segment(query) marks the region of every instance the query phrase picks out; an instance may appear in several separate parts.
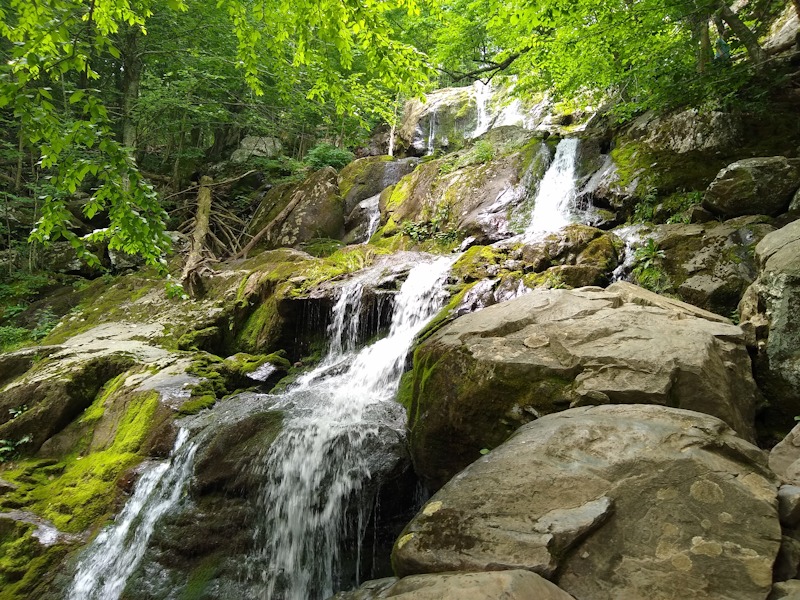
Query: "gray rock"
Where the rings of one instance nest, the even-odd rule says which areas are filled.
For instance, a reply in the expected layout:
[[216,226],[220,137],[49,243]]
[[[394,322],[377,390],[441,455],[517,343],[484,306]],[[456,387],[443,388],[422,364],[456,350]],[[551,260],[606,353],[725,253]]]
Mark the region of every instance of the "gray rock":
[[800,522],[800,487],[793,485],[782,485],[778,492],[779,511],[781,523],[786,527],[795,528]]
[[705,224],[670,224],[657,226],[651,234],[665,254],[663,266],[680,298],[685,301],[710,311],[729,316],[734,312],[748,287],[757,278],[758,270],[754,254],[755,245],[766,235],[774,230],[765,217],[748,216],[729,220],[723,223],[713,222]]
[[[542,418],[519,429],[509,441],[469,466],[432,497],[399,537],[393,552],[393,565],[398,576],[456,570],[527,569],[553,578],[560,588],[578,598],[597,600],[624,598],[763,599],[772,587],[772,567],[781,542],[775,484],[762,451],[741,439],[719,419],[689,411],[656,406],[632,405],[577,408]],[[566,546],[553,531],[570,531],[571,518],[552,518],[560,510],[585,515],[604,514],[593,526],[574,528]],[[576,520],[586,525],[588,517]]]
[[776,581],[783,581],[795,578],[798,574],[798,569],[800,566],[800,540],[788,535],[783,535],[779,552],[773,567],[773,579]]
[[239,147],[231,156],[231,161],[235,163],[243,163],[252,157],[259,157],[272,158],[278,156],[282,150],[282,143],[278,138],[272,137],[247,136],[241,140]]
[[792,429],[788,435],[771,450],[769,458],[770,468],[779,476],[781,480],[792,486],[800,486],[800,423]]
[[752,214],[762,214],[777,215],[787,211],[793,195],[800,186],[800,161],[780,156],[745,159],[733,163],[722,170],[708,188],[702,206],[714,213],[730,217]]
[[400,580],[388,579],[369,582],[356,591],[337,594],[333,599],[340,600],[376,600],[386,598],[395,598],[401,600],[574,600],[573,597],[537,574],[523,570],[506,570],[490,572],[430,574],[409,576]]
[[427,484],[437,488],[480,455],[481,449],[497,447],[520,425],[540,416],[573,407],[590,404],[659,404],[694,410],[720,417],[747,439],[753,439],[753,421],[757,394],[742,330],[721,317],[678,301],[666,299],[630,284],[618,283],[605,290],[590,288],[574,290],[538,290],[520,297],[461,317],[436,332],[418,347],[414,359],[413,382],[403,402],[410,407],[411,446],[415,469]]
[[767,600],[800,600],[800,580],[790,580],[788,581],[775,583]]
[[739,306],[742,325],[755,352],[754,371],[760,388],[770,403],[768,424],[787,430],[800,412],[800,330],[797,326],[797,317],[800,313],[800,219],[764,237],[754,250],[759,267],[759,277],[748,289]]
[[[332,168],[326,167],[315,172],[299,185],[288,188],[282,188],[276,192],[280,197],[275,200],[275,207],[262,213],[257,212],[253,219],[264,223],[262,227],[272,224],[261,245],[266,248],[295,247],[316,238],[327,238],[340,239],[344,232],[344,216],[343,204],[339,196],[337,172]],[[272,194],[268,194],[264,199],[265,203]],[[255,227],[248,228],[256,234]],[[267,214],[273,217],[267,218]]]

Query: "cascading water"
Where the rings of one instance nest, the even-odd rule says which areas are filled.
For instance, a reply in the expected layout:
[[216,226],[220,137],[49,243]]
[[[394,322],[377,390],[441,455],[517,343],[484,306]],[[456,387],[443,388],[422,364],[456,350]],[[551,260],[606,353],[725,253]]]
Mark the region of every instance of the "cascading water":
[[436,124],[437,114],[435,108],[430,115],[429,129],[427,145],[426,151],[427,155],[431,155],[435,152],[436,129]]
[[[414,337],[439,308],[446,296],[443,286],[453,258],[441,258],[414,267],[395,298],[393,317],[388,336],[358,352],[353,351],[346,344],[361,297],[360,280],[355,280],[343,288],[334,309],[330,350],[323,364],[298,382],[295,388],[276,398],[276,407],[284,409],[287,415],[283,431],[265,455],[263,465],[263,485],[259,495],[260,508],[264,519],[254,532],[255,550],[248,561],[247,577],[259,598],[303,600],[329,597],[336,589],[341,560],[340,545],[353,526],[348,524],[348,515],[357,512],[355,536],[359,545],[373,500],[364,496],[374,465],[386,460],[382,455],[381,433],[391,428],[395,440],[402,439],[404,432],[404,411],[393,402],[406,355]],[[348,365],[343,368],[331,368],[342,363]]]
[[491,128],[492,120],[489,108],[489,102],[493,94],[493,90],[490,83],[485,83],[477,79],[474,84],[475,95],[477,108],[477,121],[476,128],[469,137],[476,138],[485,133]]
[[576,163],[579,140],[574,138],[565,138],[559,142],[553,161],[541,181],[534,202],[534,206],[529,224],[525,232],[525,238],[535,238],[558,230],[573,222],[574,202],[576,195]]
[[134,493],[114,523],[100,533],[88,549],[86,555],[79,563],[67,597],[71,600],[115,600],[121,596],[129,576],[134,572],[143,557],[157,521],[178,502],[192,470],[193,458],[198,446],[197,442],[188,440],[189,434],[186,429],[180,429],[170,460],[155,464],[146,469],[136,484]]
[[378,194],[363,201],[370,217],[367,227],[366,236],[363,242],[364,244],[368,243],[371,238],[377,231],[379,227],[381,215],[379,202],[381,194]]

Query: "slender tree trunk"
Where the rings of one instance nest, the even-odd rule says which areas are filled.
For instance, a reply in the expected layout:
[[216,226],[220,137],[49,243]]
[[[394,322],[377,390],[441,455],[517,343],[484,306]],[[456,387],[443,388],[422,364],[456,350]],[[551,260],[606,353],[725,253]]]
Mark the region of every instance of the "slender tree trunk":
[[15,178],[14,186],[15,192],[19,193],[21,191],[23,180],[24,154],[24,137],[22,128],[20,126],[18,145],[18,154]]
[[122,144],[135,155],[137,144],[137,131],[133,115],[133,111],[139,96],[143,65],[139,51],[138,44],[140,35],[138,28],[131,28],[126,34],[124,38],[122,91]]
[[720,16],[730,28],[732,32],[736,35],[746,48],[751,61],[756,65],[762,64],[765,58],[765,54],[759,43],[756,36],[739,18],[728,6],[724,1],[720,1]]
[[698,71],[703,74],[707,69],[712,57],[712,51],[709,28],[709,23],[707,19],[704,19],[700,26],[700,51],[698,65]]
[[212,199],[212,194],[210,186],[213,182],[211,177],[203,176],[200,181],[200,188],[198,194],[197,208],[190,246],[190,251],[181,276],[181,282],[185,289],[194,297],[201,295],[203,291],[202,280],[201,276],[205,260],[204,254],[206,249],[205,240],[209,233],[209,229]]

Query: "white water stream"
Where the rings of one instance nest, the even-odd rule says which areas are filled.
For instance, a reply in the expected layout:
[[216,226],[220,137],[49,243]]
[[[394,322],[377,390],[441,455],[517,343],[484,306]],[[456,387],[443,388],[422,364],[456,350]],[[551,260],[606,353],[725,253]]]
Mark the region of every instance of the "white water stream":
[[[395,298],[392,322],[388,336],[357,352],[353,349],[354,332],[358,326],[363,281],[356,278],[342,288],[329,330],[331,340],[329,354],[319,367],[301,379],[295,387],[277,398],[276,408],[286,410],[285,427],[264,458],[260,505],[264,520],[255,531],[255,551],[250,557],[247,576],[257,598],[303,600],[328,597],[336,591],[341,565],[340,547],[345,538],[355,536],[360,554],[363,533],[369,518],[370,500],[364,497],[375,465],[391,459],[384,447],[404,438],[404,410],[393,402],[406,357],[414,337],[437,312],[446,296],[443,287],[453,259],[447,257],[416,265]],[[348,523],[348,513],[358,512],[355,525]]]
[[491,84],[478,80],[473,83],[474,87],[477,109],[477,121],[476,128],[471,134],[470,138],[476,138],[485,133],[492,127],[492,116],[489,109],[489,102],[492,98],[493,90]]
[[180,429],[170,460],[157,463],[147,468],[137,482],[132,496],[116,519],[115,523],[102,531],[88,548],[85,556],[79,563],[71,586],[67,594],[68,600],[116,600],[121,596],[128,578],[135,570],[143,557],[156,523],[168,510],[175,506],[192,471],[193,458],[197,448],[197,442],[188,440],[189,432],[185,429]]
[[530,221],[524,235],[526,238],[535,239],[547,234],[557,231],[573,222],[575,214],[574,202],[576,195],[576,168],[579,140],[575,138],[566,138],[559,141],[553,161],[539,184]]

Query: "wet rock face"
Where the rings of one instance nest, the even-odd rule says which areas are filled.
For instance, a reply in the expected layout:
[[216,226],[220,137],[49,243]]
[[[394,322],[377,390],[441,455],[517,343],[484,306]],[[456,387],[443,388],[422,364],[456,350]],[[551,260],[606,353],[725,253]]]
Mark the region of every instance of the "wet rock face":
[[752,439],[756,392],[742,330],[721,318],[681,302],[668,300],[627,283],[617,283],[605,289],[540,290],[459,318],[429,337],[415,352],[412,385],[406,403],[409,408],[411,451],[417,473],[435,489],[480,455],[481,449],[498,446],[520,425],[543,415],[586,404],[657,404],[695,410],[720,417],[747,439]]
[[794,194],[800,186],[800,160],[787,158],[782,156],[776,156],[741,160],[731,164],[721,171],[707,189],[703,203],[704,207],[716,214],[731,217],[752,214],[766,214],[775,216],[787,210]]
[[412,575],[401,580],[387,579],[368,582],[356,591],[337,594],[333,600],[376,600],[384,598],[396,598],[400,600],[571,600],[571,596],[537,574],[523,570],[506,570],[480,573],[457,573]]
[[509,441],[465,469],[436,494],[408,526],[395,545],[392,559],[398,576],[459,570],[529,569],[552,579],[559,587],[578,598],[606,599],[631,598],[764,599],[772,585],[772,568],[781,540],[774,481],[760,450],[741,439],[719,419],[690,411],[652,405],[581,407],[542,418],[521,428]]
[[754,368],[756,379],[770,403],[768,410],[770,423],[786,430],[800,412],[800,327],[797,322],[800,311],[800,219],[764,237],[756,247],[755,253],[759,268],[759,277],[748,289],[739,306],[742,319],[742,326],[748,335],[748,343],[752,345],[756,353]]
[[471,87],[441,89],[427,95],[425,103],[417,99],[408,102],[404,109],[403,121],[397,133],[398,148],[405,151],[409,156],[424,156],[431,146],[434,150],[443,149],[451,151],[462,147],[466,138],[475,128],[478,120],[477,103]]
[[385,198],[381,196],[381,208],[384,222],[399,224],[405,221],[435,224],[440,231],[451,231],[461,237],[472,237],[479,243],[488,243],[509,237],[524,230],[530,217],[531,206],[525,206],[530,191],[545,173],[550,159],[550,151],[546,144],[535,140],[530,133],[515,127],[503,127],[486,134],[482,140],[494,150],[491,158],[479,157],[473,147],[450,157],[426,162],[398,183]]

